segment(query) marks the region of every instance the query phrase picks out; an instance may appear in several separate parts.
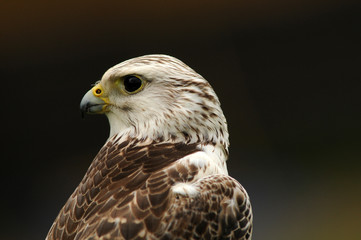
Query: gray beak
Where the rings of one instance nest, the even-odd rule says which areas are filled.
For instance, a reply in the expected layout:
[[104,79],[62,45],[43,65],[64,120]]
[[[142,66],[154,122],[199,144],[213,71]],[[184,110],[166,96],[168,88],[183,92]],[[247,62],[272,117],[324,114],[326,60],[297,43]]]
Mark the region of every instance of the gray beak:
[[98,97],[94,95],[94,88],[93,88],[86,93],[82,99],[80,105],[80,109],[82,113],[82,115],[83,117],[85,113],[90,114],[100,114],[104,113],[105,107],[107,106],[106,99],[101,97]]

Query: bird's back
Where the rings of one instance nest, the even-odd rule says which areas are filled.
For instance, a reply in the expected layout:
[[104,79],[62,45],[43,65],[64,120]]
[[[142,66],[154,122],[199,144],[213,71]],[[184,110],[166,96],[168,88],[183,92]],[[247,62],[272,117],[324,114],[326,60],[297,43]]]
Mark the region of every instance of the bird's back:
[[[231,177],[220,174],[198,177],[205,166],[200,166],[193,164],[186,165],[184,160],[190,158],[200,151],[196,144],[149,142],[144,142],[134,139],[129,139],[121,141],[114,136],[101,150],[97,155],[84,178],[60,212],[49,232],[47,239],[172,239],[176,238],[185,239],[216,239],[220,238],[239,239],[247,239],[251,234],[251,226],[252,216],[248,197],[242,186]],[[184,191],[173,191],[180,188],[184,187]]]

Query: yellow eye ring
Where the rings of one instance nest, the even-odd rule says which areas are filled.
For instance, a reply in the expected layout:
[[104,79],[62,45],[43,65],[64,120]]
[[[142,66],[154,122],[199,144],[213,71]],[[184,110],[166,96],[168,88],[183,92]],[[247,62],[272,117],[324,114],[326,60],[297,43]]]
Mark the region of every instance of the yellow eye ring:
[[144,81],[141,77],[134,75],[128,75],[123,78],[122,85],[123,90],[128,94],[133,94],[137,93],[143,89],[144,85]]

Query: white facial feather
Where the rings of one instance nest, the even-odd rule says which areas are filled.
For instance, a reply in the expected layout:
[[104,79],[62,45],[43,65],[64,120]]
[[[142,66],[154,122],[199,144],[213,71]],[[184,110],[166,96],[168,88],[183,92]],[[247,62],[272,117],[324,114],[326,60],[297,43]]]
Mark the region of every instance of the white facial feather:
[[[111,128],[110,137],[123,131],[128,131],[132,137],[157,139],[177,141],[196,142],[223,146],[224,151],[226,152],[229,144],[228,137],[227,125],[217,97],[209,83],[200,75],[176,58],[165,55],[147,55],[140,57],[134,58],[121,63],[109,69],[104,75],[100,83],[108,94],[109,101],[112,105],[107,113]],[[114,89],[114,81],[124,76],[133,74],[139,76],[146,81],[145,87],[137,93],[131,95],[122,93],[119,89]]]

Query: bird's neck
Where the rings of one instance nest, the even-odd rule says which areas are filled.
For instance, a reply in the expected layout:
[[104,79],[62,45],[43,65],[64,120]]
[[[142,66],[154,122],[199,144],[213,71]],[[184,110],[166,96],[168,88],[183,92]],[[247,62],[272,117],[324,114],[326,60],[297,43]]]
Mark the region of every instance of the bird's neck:
[[203,145],[202,144],[201,149],[209,158],[209,162],[214,165],[216,169],[215,168],[214,172],[210,172],[210,174],[221,174],[228,175],[228,172],[226,162],[228,158],[228,151],[225,150],[223,145],[215,145],[209,144],[207,145]]
[[122,145],[126,142],[137,142],[137,147],[145,147],[150,146],[154,144],[179,145],[180,143],[186,145],[192,145],[197,147],[198,151],[188,154],[195,154],[195,156],[192,156],[192,163],[201,168],[208,169],[204,173],[205,175],[216,174],[223,174],[228,175],[228,171],[227,169],[226,162],[228,158],[228,150],[226,150],[224,145],[220,144],[215,144],[211,142],[188,142],[183,138],[176,139],[160,137],[158,138],[146,137],[138,135],[132,128],[127,128],[118,133],[111,135],[108,140],[106,144],[109,142]]

